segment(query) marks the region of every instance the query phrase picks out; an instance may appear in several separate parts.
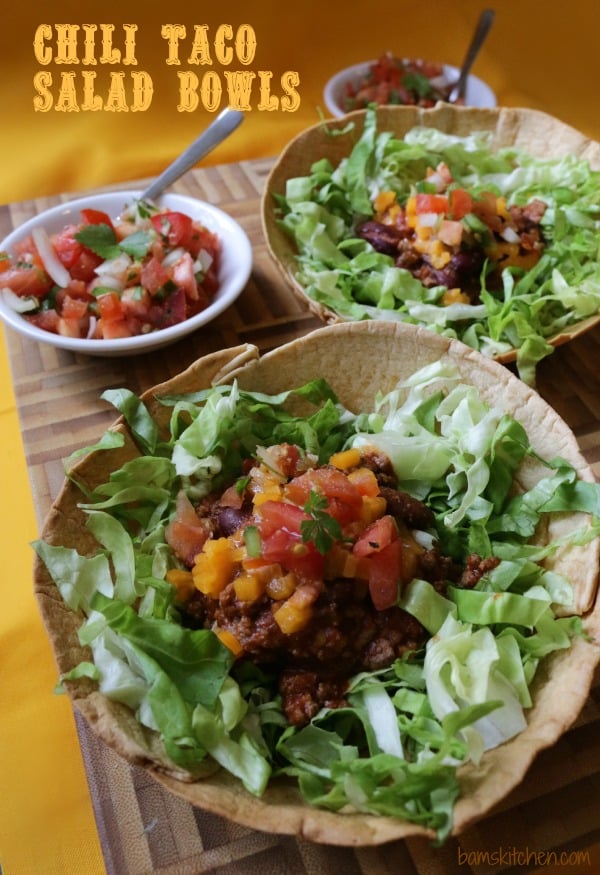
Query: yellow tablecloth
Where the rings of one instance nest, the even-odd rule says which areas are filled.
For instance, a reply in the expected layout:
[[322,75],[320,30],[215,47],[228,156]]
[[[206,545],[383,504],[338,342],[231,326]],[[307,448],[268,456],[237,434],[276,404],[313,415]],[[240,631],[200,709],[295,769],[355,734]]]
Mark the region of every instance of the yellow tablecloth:
[[[207,71],[241,70],[262,71],[276,98],[284,97],[281,76],[289,70],[298,74],[300,107],[292,112],[259,110],[259,90],[253,91],[252,108],[242,128],[205,163],[220,163],[276,154],[295,133],[318,120],[324,82],[340,67],[377,56],[386,50],[459,64],[481,5],[473,0],[440,0],[430,3],[348,0],[344,5],[307,0],[283,5],[277,0],[259,0],[251,5],[237,0],[221,5],[162,4],[149,0],[119,4],[111,0],[86,6],[61,0],[41,11],[29,4],[13,4],[3,15],[0,36],[2,131],[0,138],[0,203],[39,198],[55,193],[75,191],[156,174],[206,125],[214,113],[201,108],[191,113],[178,110],[177,72],[190,71],[200,77]],[[56,679],[55,667],[32,594],[30,542],[37,532],[3,336],[0,351],[0,419],[3,435],[0,468],[3,502],[2,546],[3,567],[0,616],[0,867],[3,875],[93,875],[104,871],[70,704],[52,692]],[[501,104],[531,106],[551,113],[596,139],[600,139],[600,119],[597,108],[600,55],[597,48],[596,5],[590,0],[576,0],[567,6],[557,0],[503,0],[498,4],[496,23],[474,71],[494,88]],[[34,78],[41,70],[54,74],[52,97],[56,105],[61,71],[76,70],[76,88],[81,88],[82,70],[98,70],[98,83],[110,68],[84,64],[85,46],[78,45],[79,65],[41,64],[32,49],[37,26],[47,24],[54,35],[57,23],[115,24],[113,47],[124,47],[124,24],[137,24],[135,70],[147,72],[154,86],[152,105],[144,112],[34,111]],[[205,25],[211,49],[220,25],[256,36],[256,50],[249,65],[235,57],[227,69],[216,62],[202,66],[189,64],[195,25]],[[161,34],[163,24],[185,24],[187,37],[179,41],[179,65],[167,64],[168,42]],[[44,45],[58,51],[50,39]]]

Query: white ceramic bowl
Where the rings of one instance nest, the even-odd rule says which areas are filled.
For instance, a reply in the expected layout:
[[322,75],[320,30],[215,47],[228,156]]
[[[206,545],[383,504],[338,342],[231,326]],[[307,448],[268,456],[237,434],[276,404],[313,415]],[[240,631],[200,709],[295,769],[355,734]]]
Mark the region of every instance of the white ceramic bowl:
[[[324,91],[324,100],[327,110],[335,117],[343,117],[346,113],[343,107],[343,98],[346,92],[346,87],[350,84],[358,84],[376,61],[372,60],[353,65],[338,72],[327,82]],[[483,108],[494,108],[497,104],[496,96],[490,87],[476,76],[469,75],[467,82],[464,104],[467,106]],[[447,81],[453,83],[459,78],[459,68],[449,65],[443,65],[444,76]]]
[[[65,337],[36,327],[16,312],[0,297],[0,318],[11,328],[33,340],[78,353],[101,356],[116,356],[146,353],[179,340],[212,320],[234,302],[248,281],[252,266],[252,248],[246,233],[230,216],[218,208],[189,196],[168,193],[155,200],[158,206],[182,212],[200,222],[219,237],[222,246],[218,290],[212,303],[198,314],[178,324],[143,335],[116,339],[82,339]],[[0,251],[11,251],[14,245],[29,235],[36,226],[41,226],[50,234],[58,232],[71,223],[79,223],[81,209],[92,208],[102,210],[114,218],[121,214],[125,206],[140,195],[140,191],[123,190],[108,193],[91,194],[44,211],[21,225],[0,243]]]

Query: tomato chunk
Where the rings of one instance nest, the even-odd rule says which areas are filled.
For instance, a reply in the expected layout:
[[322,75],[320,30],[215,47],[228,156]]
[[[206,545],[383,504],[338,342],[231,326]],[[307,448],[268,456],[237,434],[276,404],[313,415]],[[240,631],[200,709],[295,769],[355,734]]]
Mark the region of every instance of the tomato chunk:
[[294,479],[287,484],[286,491],[288,498],[296,504],[303,506],[307,503],[311,492],[315,492],[327,499],[327,512],[343,525],[358,519],[362,506],[362,500],[361,493],[345,474],[332,467],[312,469]]
[[169,211],[152,216],[151,222],[156,232],[165,237],[171,247],[182,246],[187,247],[187,243],[192,233],[192,228],[193,222],[191,217],[176,211]]
[[459,220],[472,211],[473,204],[473,200],[471,196],[466,190],[460,188],[456,188],[449,191],[449,210],[451,218],[455,220]]
[[448,199],[447,195],[435,194],[417,193],[416,198],[416,210],[417,214],[430,213],[447,213],[449,205]]
[[291,571],[305,578],[318,579],[323,577],[324,557],[311,542],[304,542],[301,532],[302,521],[309,519],[308,515],[300,508],[287,502],[269,500],[260,505],[260,513],[258,527],[261,538],[261,558],[268,563],[279,563],[286,571]]
[[402,543],[400,539],[396,539],[380,550],[370,555],[368,577],[369,591],[374,607],[380,611],[385,610],[396,604],[399,587],[402,581]]
[[114,230],[113,222],[109,215],[105,211],[89,208],[87,209],[82,209],[81,214],[84,224],[103,224],[107,225]]
[[353,547],[353,553],[358,558],[370,556],[386,547],[393,541],[398,539],[399,534],[397,526],[393,517],[387,514],[379,518],[369,525],[357,540]]
[[124,314],[119,296],[113,292],[109,292],[99,296],[97,300],[98,304],[98,309],[100,317],[108,321],[117,320],[122,318]]

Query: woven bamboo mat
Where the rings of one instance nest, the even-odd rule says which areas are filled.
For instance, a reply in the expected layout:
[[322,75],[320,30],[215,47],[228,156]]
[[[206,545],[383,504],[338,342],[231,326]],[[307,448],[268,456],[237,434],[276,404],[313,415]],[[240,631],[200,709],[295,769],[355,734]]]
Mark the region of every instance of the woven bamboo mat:
[[[539,755],[522,784],[481,822],[440,849],[418,838],[369,849],[331,848],[288,837],[281,837],[237,825],[193,807],[167,792],[140,769],[130,766],[94,737],[83,721],[76,717],[80,743],[108,875],[194,875],[212,872],[227,875],[328,875],[342,871],[347,875],[452,875],[460,873],[573,872],[600,870],[600,681],[599,677],[575,726],[555,746]],[[248,341],[264,352],[304,334],[320,325],[283,286],[267,255],[260,226],[259,205],[270,162],[266,159],[199,170],[189,173],[174,189],[211,202],[232,215],[246,230],[254,246],[254,268],[246,289],[231,308],[192,337],[156,353],[124,359],[82,357],[31,342],[7,330],[7,343],[31,485],[40,524],[63,481],[62,461],[74,450],[94,442],[115,417],[114,410],[99,399],[104,389],[125,386],[138,393],[181,371],[200,355]],[[585,455],[600,480],[600,331],[596,330],[559,349],[540,369],[538,390],[571,426]],[[58,197],[0,207],[0,237],[34,214],[61,201]]]

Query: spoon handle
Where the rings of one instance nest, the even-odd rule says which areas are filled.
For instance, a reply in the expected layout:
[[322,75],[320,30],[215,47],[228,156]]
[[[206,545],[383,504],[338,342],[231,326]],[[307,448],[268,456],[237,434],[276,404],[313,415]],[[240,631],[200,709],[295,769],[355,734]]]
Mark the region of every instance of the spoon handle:
[[459,77],[451,93],[450,100],[453,101],[464,97],[467,81],[471,68],[492,25],[495,17],[495,11],[492,9],[484,9],[481,14],[461,68]]
[[157,197],[166,188],[194,166],[197,162],[211,151],[227,137],[240,125],[244,118],[244,112],[226,107],[219,115],[195,141],[147,187],[140,197],[141,200],[151,200]]

